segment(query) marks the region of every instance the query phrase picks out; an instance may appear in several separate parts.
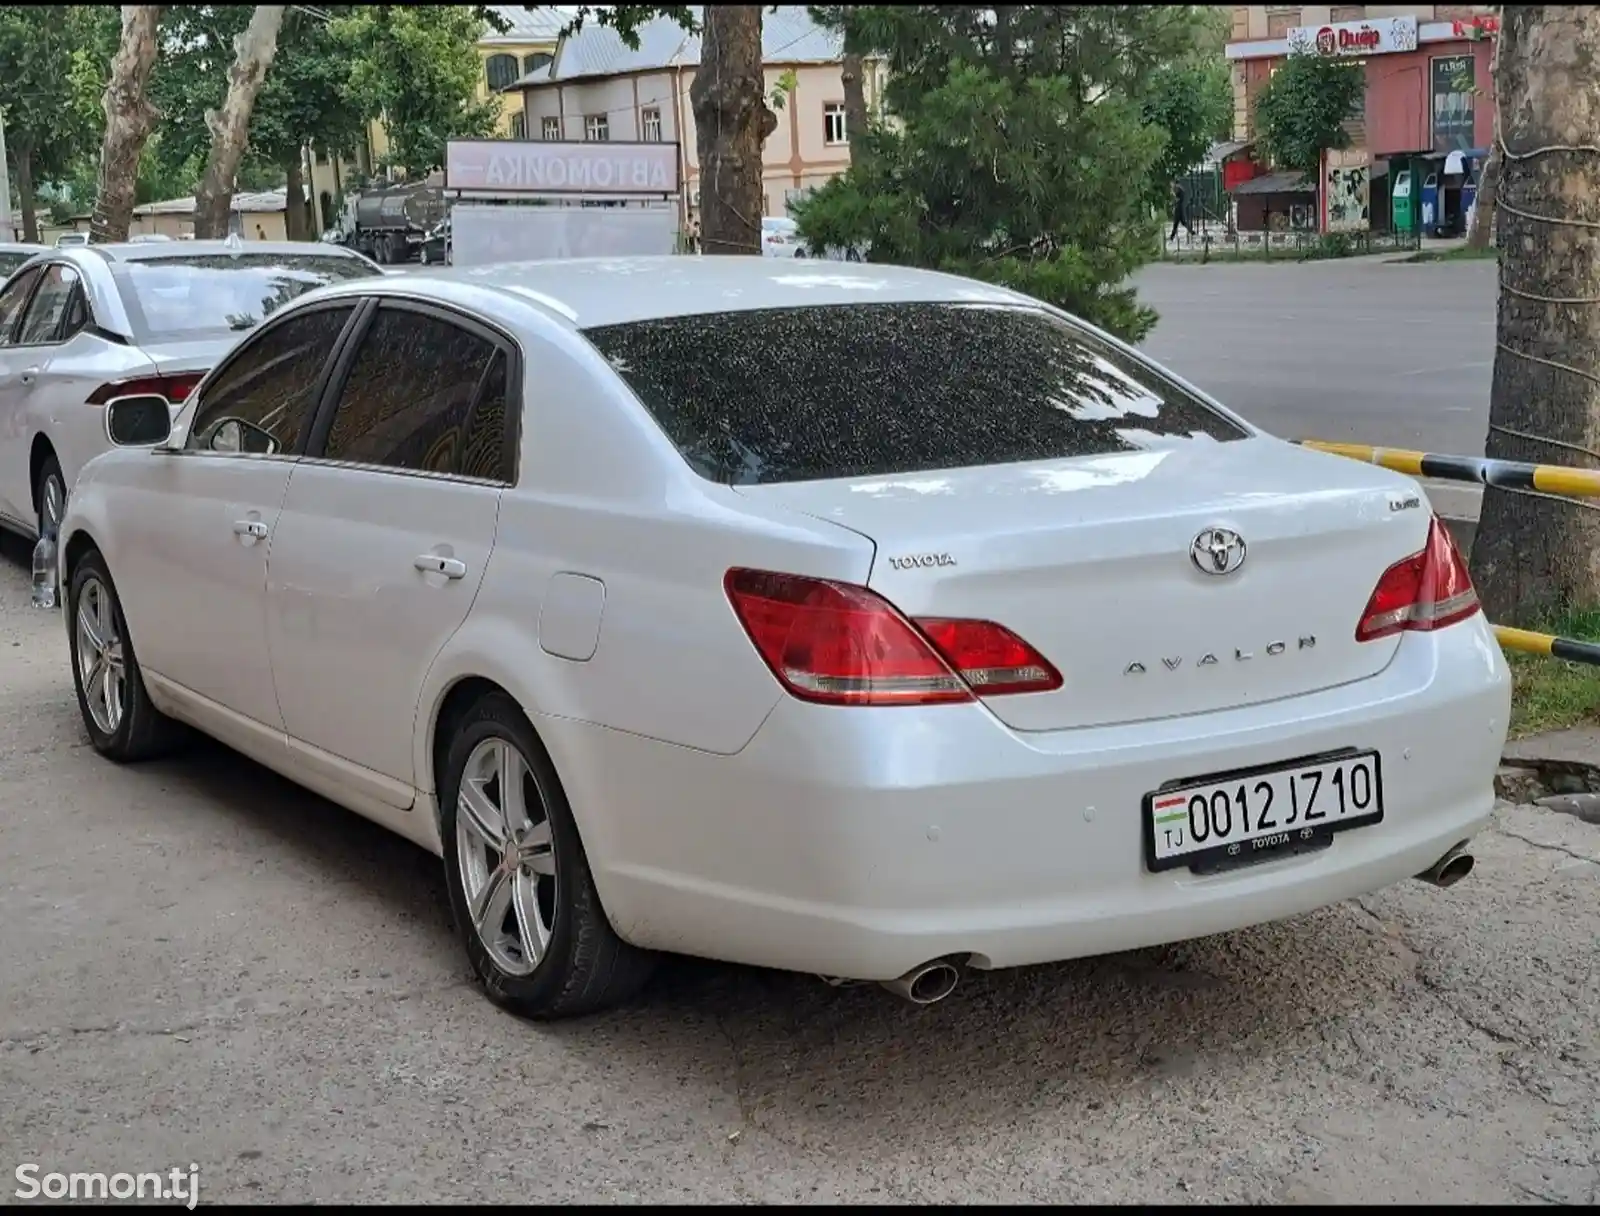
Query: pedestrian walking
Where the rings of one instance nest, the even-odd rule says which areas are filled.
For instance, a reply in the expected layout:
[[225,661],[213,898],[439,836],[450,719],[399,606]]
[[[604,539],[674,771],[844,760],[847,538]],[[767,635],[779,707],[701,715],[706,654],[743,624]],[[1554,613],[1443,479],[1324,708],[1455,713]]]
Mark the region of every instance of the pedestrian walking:
[[1194,235],[1194,230],[1188,216],[1187,197],[1186,191],[1181,183],[1174,181],[1172,189],[1172,227],[1167,241],[1176,240],[1180,224],[1184,227],[1192,239]]

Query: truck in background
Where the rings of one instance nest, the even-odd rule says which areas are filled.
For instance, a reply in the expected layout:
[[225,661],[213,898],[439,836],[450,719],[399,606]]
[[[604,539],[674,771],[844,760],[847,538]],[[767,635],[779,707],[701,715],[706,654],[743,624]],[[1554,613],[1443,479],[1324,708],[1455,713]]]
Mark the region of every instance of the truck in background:
[[412,260],[416,255],[419,244],[446,220],[447,206],[442,187],[425,183],[412,183],[385,187],[364,189],[348,197],[336,231],[339,242],[385,265]]

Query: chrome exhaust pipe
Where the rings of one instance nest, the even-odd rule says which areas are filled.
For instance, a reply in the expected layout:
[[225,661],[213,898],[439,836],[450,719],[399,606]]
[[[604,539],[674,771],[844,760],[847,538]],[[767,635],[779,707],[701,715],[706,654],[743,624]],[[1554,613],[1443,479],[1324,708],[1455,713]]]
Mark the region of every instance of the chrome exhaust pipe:
[[1419,879],[1441,888],[1448,888],[1467,876],[1474,867],[1474,857],[1466,852],[1464,846],[1458,846],[1449,851],[1429,869],[1415,876]]
[[960,969],[948,959],[939,959],[914,968],[897,979],[881,982],[881,986],[910,1003],[917,1005],[930,1005],[943,999],[952,993],[960,980]]

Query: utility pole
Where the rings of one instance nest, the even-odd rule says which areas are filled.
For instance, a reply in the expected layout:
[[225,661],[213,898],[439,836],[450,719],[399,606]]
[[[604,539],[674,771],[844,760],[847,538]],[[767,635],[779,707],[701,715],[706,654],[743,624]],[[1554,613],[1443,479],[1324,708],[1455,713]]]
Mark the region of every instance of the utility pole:
[[15,237],[11,207],[10,183],[5,139],[4,114],[0,110],[0,239],[10,243]]

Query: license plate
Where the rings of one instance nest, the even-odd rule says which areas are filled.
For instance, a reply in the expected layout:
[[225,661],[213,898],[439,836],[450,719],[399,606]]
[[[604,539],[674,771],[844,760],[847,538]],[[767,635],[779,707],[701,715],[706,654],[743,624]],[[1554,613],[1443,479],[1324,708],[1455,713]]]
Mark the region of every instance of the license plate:
[[1383,817],[1380,754],[1372,751],[1329,757],[1300,764],[1254,769],[1150,793],[1144,799],[1146,862],[1152,872],[1218,860],[1265,856],[1336,832],[1380,822]]

